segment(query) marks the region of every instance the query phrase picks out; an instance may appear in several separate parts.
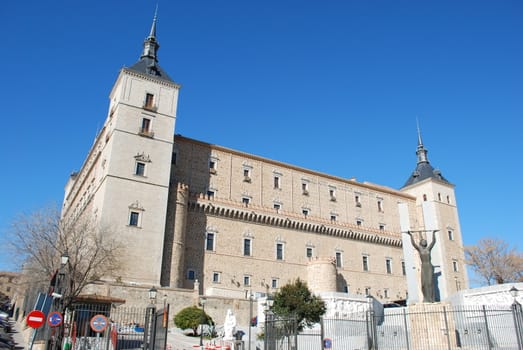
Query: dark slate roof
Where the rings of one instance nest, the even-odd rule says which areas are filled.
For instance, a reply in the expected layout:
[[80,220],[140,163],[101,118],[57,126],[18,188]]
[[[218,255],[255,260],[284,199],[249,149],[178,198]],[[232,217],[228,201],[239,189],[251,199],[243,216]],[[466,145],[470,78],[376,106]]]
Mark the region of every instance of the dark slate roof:
[[144,57],[127,69],[134,71],[144,74],[153,76],[160,79],[168,81],[174,83],[174,82],[164,70],[153,60],[149,58]]
[[418,144],[417,148],[416,153],[418,159],[417,164],[415,169],[402,188],[415,184],[424,180],[430,178],[444,182],[450,184],[448,180],[444,178],[440,171],[438,169],[434,169],[429,163],[427,155],[428,151],[424,147],[421,136],[418,126]]
[[422,181],[428,178],[432,178],[450,184],[450,182],[445,178],[443,176],[439,170],[432,167],[428,161],[426,162],[419,162],[416,167],[416,168],[403,186],[406,187]]
[[143,49],[142,54],[138,62],[137,62],[128,69],[132,71],[138,72],[146,75],[150,75],[163,80],[174,83],[174,82],[164,70],[159,66],[157,53],[160,46],[159,45],[156,38],[156,31],[157,13],[155,13],[150,32],[148,36],[145,40],[143,44]]

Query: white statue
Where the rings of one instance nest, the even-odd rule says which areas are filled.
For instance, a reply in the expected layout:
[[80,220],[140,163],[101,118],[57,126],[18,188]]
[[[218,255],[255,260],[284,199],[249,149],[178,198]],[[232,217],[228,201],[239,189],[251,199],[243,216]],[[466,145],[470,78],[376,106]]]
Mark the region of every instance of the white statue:
[[228,309],[227,312],[224,325],[224,335],[223,339],[226,340],[234,340],[234,338],[233,333],[234,335],[237,322],[236,324],[236,318],[231,309]]

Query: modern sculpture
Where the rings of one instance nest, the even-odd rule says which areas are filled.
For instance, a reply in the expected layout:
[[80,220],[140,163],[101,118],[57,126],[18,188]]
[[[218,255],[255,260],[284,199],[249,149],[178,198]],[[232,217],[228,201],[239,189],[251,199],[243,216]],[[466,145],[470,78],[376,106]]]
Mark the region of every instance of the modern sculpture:
[[412,245],[418,252],[420,257],[421,263],[421,282],[423,297],[423,302],[435,302],[434,270],[431,260],[431,251],[434,246],[436,242],[436,232],[439,230],[433,230],[432,235],[432,242],[428,246],[427,239],[420,238],[419,245],[415,242],[413,237],[411,231],[406,232],[410,237]]

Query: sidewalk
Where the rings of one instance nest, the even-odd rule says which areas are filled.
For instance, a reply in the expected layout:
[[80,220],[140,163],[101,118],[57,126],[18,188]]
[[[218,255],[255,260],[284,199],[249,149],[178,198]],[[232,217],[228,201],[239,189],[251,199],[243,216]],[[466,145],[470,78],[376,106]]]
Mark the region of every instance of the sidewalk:
[[24,336],[22,332],[25,326],[18,322],[11,320],[12,328],[11,335],[16,345],[15,344],[15,349],[20,350],[24,350],[28,349],[27,345],[25,341]]

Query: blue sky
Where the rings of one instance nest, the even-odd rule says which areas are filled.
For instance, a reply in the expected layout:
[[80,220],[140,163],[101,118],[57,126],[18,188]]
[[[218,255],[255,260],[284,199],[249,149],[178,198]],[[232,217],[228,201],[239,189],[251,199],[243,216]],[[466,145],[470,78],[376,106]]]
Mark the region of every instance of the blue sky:
[[[499,237],[523,249],[521,234],[522,201],[523,101],[523,1],[437,0],[353,0],[335,1],[289,0],[160,1],[157,34],[160,45],[159,63],[181,86],[176,132],[186,136],[335,175],[400,188],[415,168],[416,122],[418,118],[430,161],[455,186],[465,244],[473,244],[482,237]],[[7,169],[2,173],[3,187],[0,205],[0,236],[17,213],[29,212],[53,202],[60,204],[68,175],[79,168],[107,114],[108,95],[120,68],[137,62],[157,4],[146,0],[106,1],[28,1],[3,2],[0,17],[3,47],[0,63],[3,69],[0,87],[4,128],[0,143]],[[0,270],[14,269],[4,250],[0,257]]]

